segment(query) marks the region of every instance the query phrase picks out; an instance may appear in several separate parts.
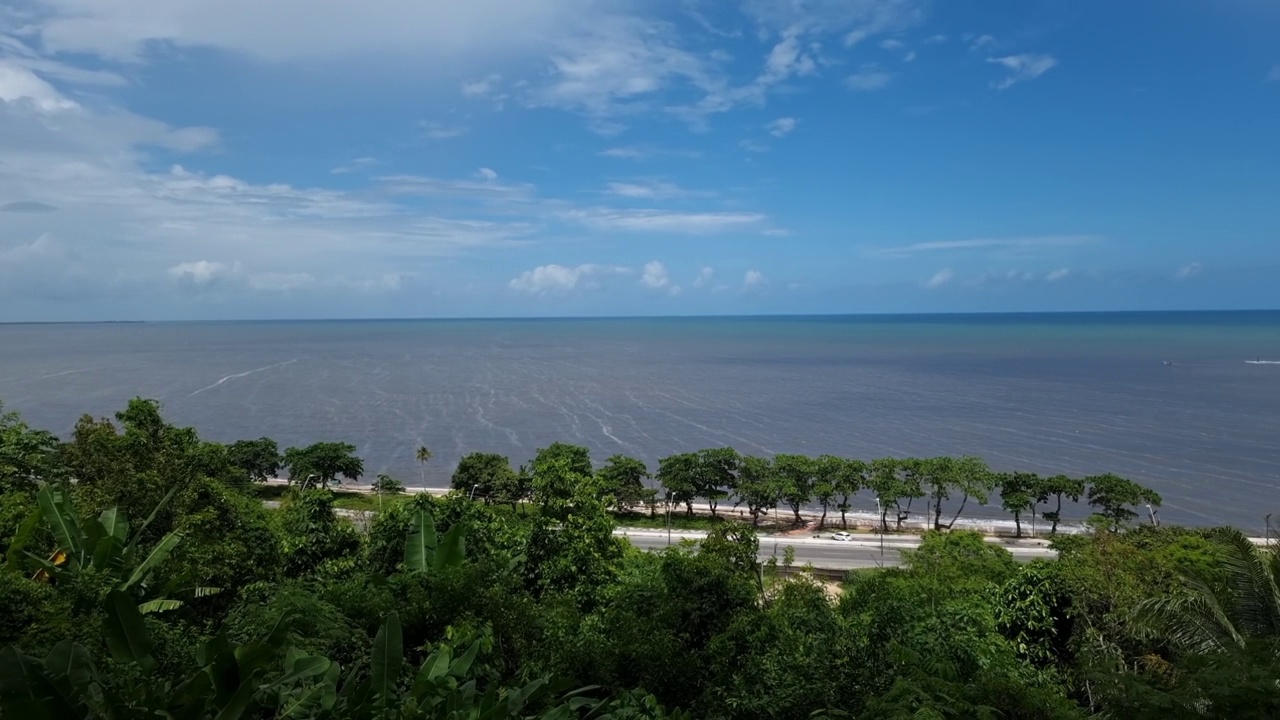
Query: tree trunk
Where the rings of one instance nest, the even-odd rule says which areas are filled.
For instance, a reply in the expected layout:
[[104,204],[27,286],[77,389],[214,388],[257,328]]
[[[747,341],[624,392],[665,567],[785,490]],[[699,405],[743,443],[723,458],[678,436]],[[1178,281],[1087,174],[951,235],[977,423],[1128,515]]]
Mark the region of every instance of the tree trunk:
[[694,513],[692,506],[692,500],[685,501],[686,507],[687,516],[692,517]]
[[818,530],[824,529],[828,510],[828,503],[824,502],[822,506],[822,514],[819,521]]
[[888,508],[887,504],[882,504],[881,527],[882,533],[887,532],[887,518]]
[[1051,530],[1051,535],[1056,535],[1057,530],[1060,517],[1062,496],[1058,493],[1057,498],[1056,508]]
[[941,503],[941,498],[935,495],[933,499],[934,509],[934,530],[942,530],[941,517],[942,512]]
[[955,514],[950,522],[945,528],[950,531],[961,514],[967,503],[968,497],[968,493],[965,493],[960,507]]
[[1014,515],[1016,530],[1016,537],[1021,539],[1022,533],[1020,519],[1020,511],[1015,511]]
[[793,511],[794,516],[795,520],[794,521],[795,525],[800,525],[802,522],[800,511],[800,505],[797,503],[789,503]]
[[713,518],[717,517],[717,508],[718,504],[716,500],[711,498],[708,498],[709,505]]

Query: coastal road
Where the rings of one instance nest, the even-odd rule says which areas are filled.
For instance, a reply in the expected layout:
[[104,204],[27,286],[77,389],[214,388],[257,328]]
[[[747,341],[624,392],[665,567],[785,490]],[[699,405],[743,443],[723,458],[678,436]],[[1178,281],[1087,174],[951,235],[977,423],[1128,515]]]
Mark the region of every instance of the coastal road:
[[[793,547],[795,564],[799,566],[812,565],[815,569],[838,570],[897,566],[901,564],[900,550],[918,547],[918,538],[894,537],[885,542],[881,550],[880,541],[862,538],[843,542],[825,538],[799,537],[776,537],[761,535],[759,557],[762,562],[775,557],[781,562],[788,546]],[[625,537],[637,548],[652,551],[657,551],[687,539],[695,542],[705,536],[702,532],[672,532],[669,541],[666,531],[643,531],[621,528],[614,533]],[[1028,543],[1020,545],[1003,545],[1020,563],[1039,558],[1053,558],[1057,554],[1040,543]]]

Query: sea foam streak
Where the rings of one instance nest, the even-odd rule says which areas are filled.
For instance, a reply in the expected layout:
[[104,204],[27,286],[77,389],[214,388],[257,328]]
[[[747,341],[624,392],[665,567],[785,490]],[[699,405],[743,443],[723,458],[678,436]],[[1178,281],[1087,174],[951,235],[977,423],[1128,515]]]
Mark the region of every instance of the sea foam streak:
[[1245,363],[1247,364],[1264,365],[1280,365],[1280,361],[1272,360],[1256,360],[1250,361],[1246,360]]
[[195,395],[218,387],[230,380],[241,378],[251,374],[275,368],[286,366],[290,364],[295,363],[297,359],[290,360],[270,365],[240,373],[229,375],[222,378],[213,384],[190,393],[187,398]]

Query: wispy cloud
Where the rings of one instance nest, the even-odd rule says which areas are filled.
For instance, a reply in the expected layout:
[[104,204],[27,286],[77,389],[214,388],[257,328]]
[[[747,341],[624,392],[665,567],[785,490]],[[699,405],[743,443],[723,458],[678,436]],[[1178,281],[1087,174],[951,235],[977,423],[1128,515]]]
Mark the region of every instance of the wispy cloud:
[[1280,82],[1280,64],[1279,64],[1272,67],[1267,75],[1267,82]]
[[761,272],[755,269],[746,271],[743,282],[744,289],[749,289],[764,286],[767,282],[767,277]]
[[735,212],[718,212],[686,213],[647,209],[626,210],[603,208],[569,210],[563,214],[564,219],[580,223],[600,230],[619,230],[643,232],[665,232],[687,234],[713,233],[758,224],[766,219],[765,215],[757,213]]
[[619,159],[640,160],[646,159],[652,156],[652,151],[635,147],[614,147],[605,149],[597,153],[599,156]]
[[996,40],[992,35],[988,34],[976,35],[969,32],[962,36],[962,40],[966,43],[969,49],[974,51],[989,47],[995,44]]
[[1051,271],[1045,275],[1045,282],[1057,282],[1068,278],[1071,274],[1071,270],[1068,268],[1062,268]]
[[865,69],[848,76],[845,80],[846,86],[852,90],[860,92],[868,92],[881,89],[889,85],[892,80],[892,74],[880,70],[870,69]]
[[360,157],[354,159],[345,165],[332,168],[330,174],[347,174],[371,168],[378,165],[379,161],[375,158],[371,157]]
[[995,58],[988,58],[988,62],[998,64],[1010,70],[1010,74],[1001,80],[992,83],[992,87],[998,90],[1004,90],[1016,84],[1034,79],[1047,72],[1058,64],[1056,59],[1050,55],[1044,54],[1021,54]]
[[497,74],[491,74],[481,79],[465,82],[461,86],[461,92],[465,97],[474,98],[484,97],[493,94],[501,80],[501,75]]
[[536,295],[567,292],[578,289],[594,289],[600,285],[595,279],[613,275],[622,275],[629,274],[631,270],[625,267],[595,264],[584,264],[573,267],[569,267],[556,264],[549,264],[540,266],[522,273],[507,284],[514,290]]
[[701,267],[698,274],[691,284],[695,288],[703,288],[709,285],[713,278],[714,274],[714,268],[707,266]]
[[769,150],[769,146],[757,140],[751,139],[740,140],[739,147],[745,151],[755,154],[767,153]]
[[426,136],[431,139],[438,140],[449,139],[459,137],[467,134],[469,130],[466,126],[450,126],[433,123],[423,123],[423,131]]
[[611,182],[606,184],[606,192],[618,196],[635,199],[663,199],[686,198],[707,194],[685,189],[673,183],[661,181],[640,181],[636,182]]
[[769,123],[765,128],[775,137],[782,138],[794,131],[799,121],[793,117],[781,117]]
[[888,256],[905,256],[928,252],[1005,249],[1021,249],[1067,247],[1101,243],[1102,237],[1094,235],[1068,235],[1064,236],[1044,236],[1009,238],[986,238],[963,240],[926,242],[894,247],[874,249],[874,254]]
[[1197,276],[1203,272],[1203,266],[1199,261],[1189,263],[1178,269],[1174,275],[1175,280],[1186,280]]
[[935,289],[940,288],[950,283],[954,279],[955,275],[954,271],[949,268],[944,268],[936,272],[936,273],[923,283],[923,287],[930,289]]

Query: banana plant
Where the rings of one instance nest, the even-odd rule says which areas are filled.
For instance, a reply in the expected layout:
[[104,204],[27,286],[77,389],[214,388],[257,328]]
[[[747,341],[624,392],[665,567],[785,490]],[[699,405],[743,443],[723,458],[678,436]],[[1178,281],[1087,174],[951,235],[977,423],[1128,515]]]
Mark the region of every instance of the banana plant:
[[[176,492],[175,486],[134,533],[130,533],[129,521],[115,508],[106,509],[98,518],[81,522],[69,497],[58,487],[46,484],[37,495],[37,509],[20,530],[9,552],[10,566],[22,555],[37,568],[34,579],[57,582],[59,578],[90,570],[105,572],[113,579],[113,590],[146,593],[154,572],[181,542],[184,537],[180,531],[169,532],[149,551],[142,550],[137,543],[160,511]],[[42,519],[54,537],[56,547],[48,559],[24,550],[32,530]],[[182,606],[182,601],[170,598],[153,598],[138,605],[138,610],[144,614],[172,610]],[[190,589],[190,595],[200,597],[216,593],[216,588],[197,587]]]
[[410,572],[425,572],[429,570],[439,571],[445,568],[459,567],[465,558],[465,531],[462,523],[456,523],[446,532],[442,538],[438,537],[433,518],[429,512],[422,510],[418,514],[407,536],[404,557],[404,568]]

